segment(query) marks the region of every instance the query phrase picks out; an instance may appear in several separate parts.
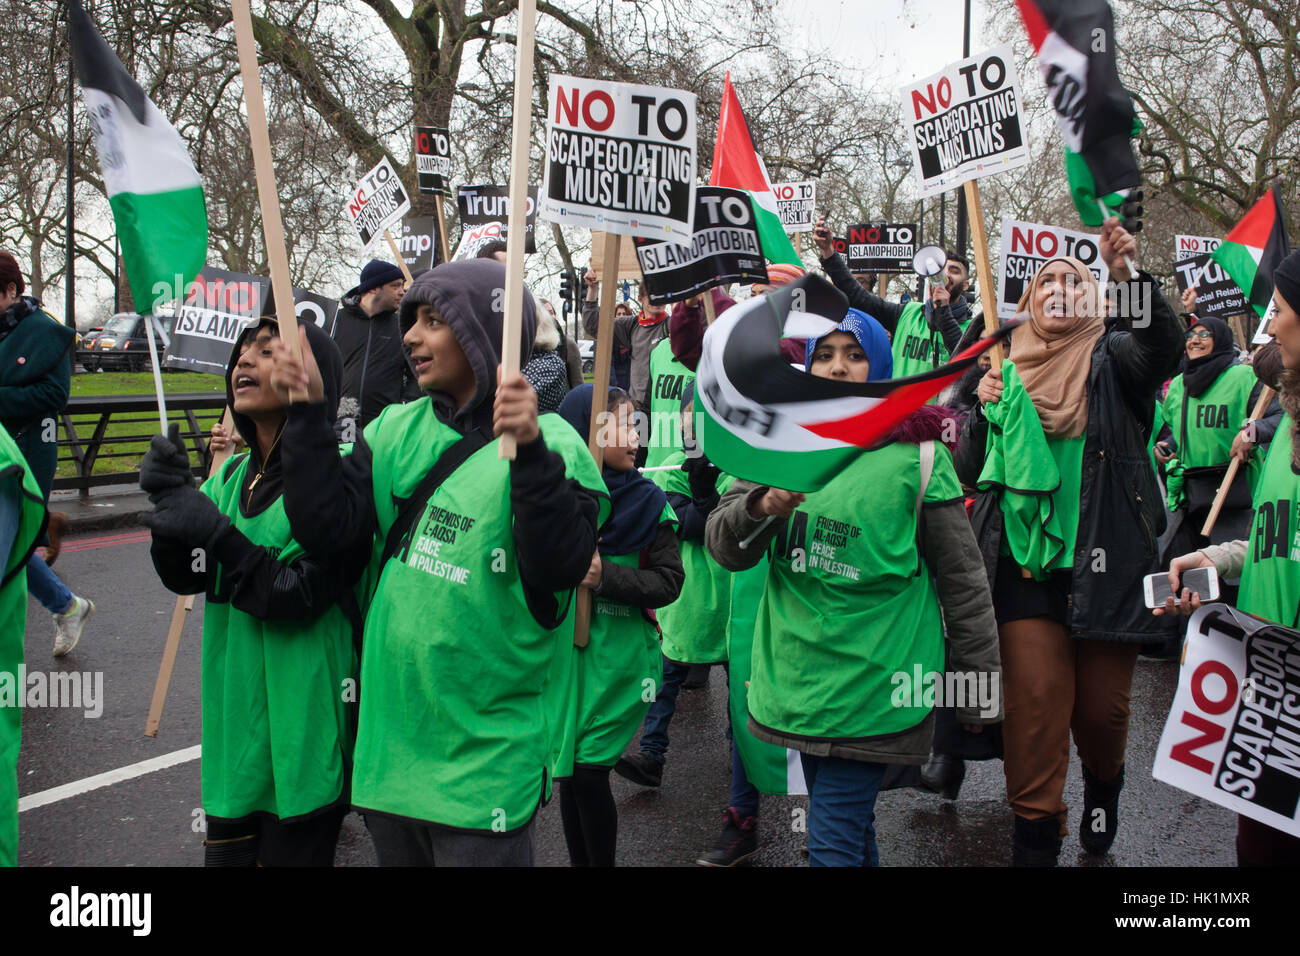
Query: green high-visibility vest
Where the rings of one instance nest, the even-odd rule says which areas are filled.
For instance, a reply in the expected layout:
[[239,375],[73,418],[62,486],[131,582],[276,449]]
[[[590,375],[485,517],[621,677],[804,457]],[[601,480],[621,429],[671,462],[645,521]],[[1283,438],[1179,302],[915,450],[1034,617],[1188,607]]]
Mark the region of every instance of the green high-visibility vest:
[[24,659],[24,639],[28,599],[26,563],[44,526],[45,505],[40,489],[20,450],[5,428],[0,425],[0,492],[16,510],[16,522],[7,555],[0,555],[0,670],[0,866],[15,866],[17,862],[18,827],[17,763],[20,744],[22,707],[18,695],[25,694],[26,688],[18,685],[18,674]]
[[[1186,393],[1184,375],[1177,375],[1171,382],[1162,406],[1164,416],[1178,445],[1177,457],[1182,466],[1190,468],[1227,465],[1229,461],[1232,443],[1251,413],[1250,396],[1258,381],[1251,366],[1237,364],[1227,367],[1208,389],[1196,398]],[[1250,488],[1254,491],[1263,467],[1263,455],[1257,451],[1251,457],[1247,472]]]
[[1237,606],[1242,610],[1292,628],[1300,627],[1300,477],[1293,471],[1291,461],[1294,423],[1289,415],[1284,417],[1271,444],[1253,499],[1255,512],[1242,573]]
[[[352,803],[366,810],[476,831],[510,832],[528,824],[548,787],[559,758],[572,678],[573,628],[571,614],[550,630],[537,623],[527,605],[517,566],[510,495],[510,462],[499,457],[497,441],[480,448],[437,488],[413,529],[410,546],[383,566],[366,618],[361,671],[362,692]],[[409,497],[443,452],[462,436],[436,417],[430,399],[387,407],[364,431],[373,454],[372,485],[381,541],[397,518],[398,500]],[[538,418],[547,448],[563,458],[567,475],[600,499],[598,527],[610,513],[607,491],[582,436],[557,414]],[[555,595],[559,608],[570,607],[572,592]]]
[[662,465],[668,457],[683,448],[683,434],[681,420],[681,402],[684,391],[695,381],[695,374],[673,356],[669,339],[665,337],[651,352],[649,365],[650,383],[650,409],[651,417],[649,443],[647,448],[646,467]]

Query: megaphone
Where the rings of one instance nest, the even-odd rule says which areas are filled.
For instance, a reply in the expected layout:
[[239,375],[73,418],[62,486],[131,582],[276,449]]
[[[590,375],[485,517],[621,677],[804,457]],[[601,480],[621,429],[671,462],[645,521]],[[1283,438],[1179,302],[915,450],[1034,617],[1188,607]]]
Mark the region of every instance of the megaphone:
[[912,269],[918,276],[927,277],[932,277],[943,273],[947,256],[946,252],[942,247],[935,245],[920,247],[912,258]]

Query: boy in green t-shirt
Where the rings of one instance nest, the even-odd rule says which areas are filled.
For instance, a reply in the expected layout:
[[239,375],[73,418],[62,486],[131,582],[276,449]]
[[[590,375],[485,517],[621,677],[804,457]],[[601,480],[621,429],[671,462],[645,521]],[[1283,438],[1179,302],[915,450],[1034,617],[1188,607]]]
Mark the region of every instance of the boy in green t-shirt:
[[[572,627],[564,627],[574,588],[585,578],[596,546],[596,529],[609,511],[607,493],[583,438],[558,415],[537,416],[536,394],[520,373],[499,382],[505,269],[496,261],[479,259],[444,264],[418,277],[402,302],[404,342],[425,398],[385,409],[367,428],[351,454],[340,460],[311,358],[300,365],[282,345],[277,351],[275,381],[310,397],[290,408],[284,442],[286,509],[295,537],[318,553],[377,552],[362,651],[360,711],[352,802],[364,813],[382,865],[532,865],[535,810],[549,792],[559,754],[573,652]],[[529,359],[535,328],[534,302],[524,293],[519,345],[521,366]],[[517,439],[517,457],[503,461],[493,437],[507,434]]]

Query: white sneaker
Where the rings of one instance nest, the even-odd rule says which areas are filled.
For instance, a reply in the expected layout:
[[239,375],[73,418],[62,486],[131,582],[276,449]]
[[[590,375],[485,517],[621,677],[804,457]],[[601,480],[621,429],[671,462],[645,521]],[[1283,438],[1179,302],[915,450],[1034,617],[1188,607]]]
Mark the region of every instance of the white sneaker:
[[56,627],[56,636],[53,651],[54,657],[62,657],[70,653],[78,643],[85,624],[96,610],[92,601],[74,595],[74,605],[69,611],[54,615]]

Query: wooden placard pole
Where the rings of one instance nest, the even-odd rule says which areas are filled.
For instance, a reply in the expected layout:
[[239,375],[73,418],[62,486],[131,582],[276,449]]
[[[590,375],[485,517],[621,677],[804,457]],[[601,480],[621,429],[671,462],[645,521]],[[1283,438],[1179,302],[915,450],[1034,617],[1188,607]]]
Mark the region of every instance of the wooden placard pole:
[[706,318],[706,325],[711,326],[717,318],[712,295],[712,288],[703,291],[700,296],[702,305]]
[[[606,280],[601,282],[596,340],[591,416],[588,440],[589,449],[599,471],[603,466],[603,446],[600,439],[603,414],[607,408],[612,358],[613,314],[618,282]],[[589,639],[592,593],[589,589],[580,587],[576,596],[574,639],[575,646],[586,647]],[[620,249],[620,234],[606,231],[603,244],[603,263],[617,263]]]
[[[1201,530],[1201,535],[1208,538],[1216,522],[1241,463],[1235,456],[1229,463],[1223,479],[1214,499],[1211,509]],[[1251,421],[1260,419],[1266,412],[1276,393],[1272,388],[1265,386],[1251,414]]]
[[[279,200],[269,142],[269,133],[257,58],[256,42],[254,38],[249,0],[232,0],[232,15],[236,38],[254,163],[257,188],[280,336],[296,360],[301,361],[301,352]],[[306,395],[291,391],[290,402],[306,400]]]
[[444,196],[439,192],[436,196],[435,209],[438,231],[443,263],[451,261],[443,203]]
[[[509,176],[507,264],[502,339],[502,378],[512,377],[520,371],[524,257],[528,184],[531,110],[536,13],[536,0],[520,0],[516,50],[512,137]],[[504,433],[499,440],[499,458],[514,460],[516,451],[514,435]]]
[[[995,333],[999,326],[995,288],[988,253],[986,235],[979,189],[976,180],[968,180],[963,186],[967,206],[968,220],[975,257],[986,336]],[[1000,367],[1003,355],[1000,343],[989,350],[992,367],[996,369]]]
[[[148,737],[156,737],[179,646],[180,637],[189,612],[194,608],[195,595],[182,595],[177,597],[147,718],[144,734]],[[208,475],[214,474],[225,462],[233,451],[233,438],[224,451],[212,454]],[[226,407],[222,419],[222,426],[233,437],[235,425],[230,409]]]
[[878,286],[877,293],[879,298],[884,299],[886,296],[888,285],[888,276],[883,273],[879,275],[877,285]]
[[390,230],[386,228],[383,234],[386,241],[404,277],[404,288],[409,289],[412,283],[413,278],[405,259],[395,241],[391,235]]

